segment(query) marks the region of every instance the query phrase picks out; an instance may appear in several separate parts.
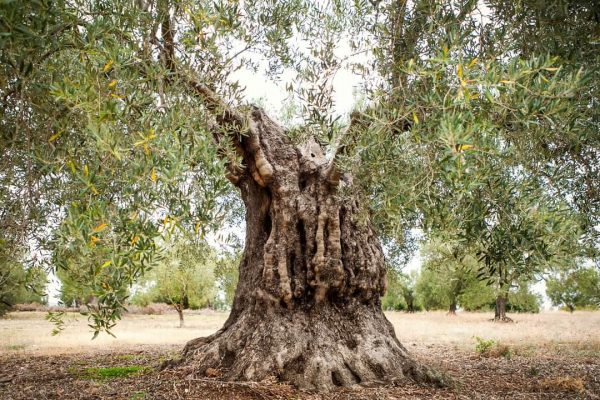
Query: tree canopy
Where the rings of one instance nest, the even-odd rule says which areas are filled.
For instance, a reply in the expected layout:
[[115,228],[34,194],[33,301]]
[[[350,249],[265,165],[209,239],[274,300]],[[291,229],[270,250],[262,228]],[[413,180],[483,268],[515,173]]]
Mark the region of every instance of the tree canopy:
[[[52,255],[44,258],[55,268],[65,271],[98,299],[90,314],[96,331],[109,329],[120,316],[130,286],[161,258],[160,238],[175,231],[200,239],[228,221],[240,221],[240,198],[229,181],[241,166],[234,140],[222,131],[249,123],[236,110],[252,109],[234,72],[246,68],[285,82],[296,112],[285,133],[296,142],[312,137],[325,147],[338,172],[352,174],[365,219],[370,218],[385,242],[407,252],[411,247],[410,228],[422,228],[426,235],[445,230],[448,239],[476,249],[482,279],[495,280],[501,292],[514,281],[537,273],[575,252],[591,258],[597,257],[599,187],[598,82],[600,49],[597,44],[600,9],[596,2],[519,0],[515,2],[439,1],[314,1],[62,0],[29,0],[0,3],[0,228],[11,246]],[[359,90],[363,99],[350,116],[335,115],[333,80],[340,69],[350,69],[363,78]]]

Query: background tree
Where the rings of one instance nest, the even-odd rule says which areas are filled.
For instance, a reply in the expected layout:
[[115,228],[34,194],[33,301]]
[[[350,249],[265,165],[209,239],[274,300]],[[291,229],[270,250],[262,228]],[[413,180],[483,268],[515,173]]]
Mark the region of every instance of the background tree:
[[506,307],[507,312],[534,313],[539,313],[541,304],[541,300],[540,295],[534,294],[531,290],[531,284],[527,281],[522,281],[517,283],[509,295]]
[[[426,309],[446,309],[451,314],[456,311],[457,305],[468,311],[488,311],[496,308],[497,289],[489,282],[476,278],[481,266],[473,249],[469,255],[465,245],[456,242],[431,240],[420,250],[424,256],[424,263],[416,285],[417,295]],[[513,282],[508,290],[506,310],[513,312],[539,312],[540,302],[539,297],[531,293],[529,283],[532,277],[525,274],[521,275],[515,274],[521,278]]]
[[406,312],[413,313],[421,310],[422,308],[417,292],[417,280],[419,275],[417,271],[413,271],[408,274],[401,275],[401,291],[404,301],[406,305]]
[[45,288],[47,281],[47,277],[44,271],[38,268],[28,268],[14,259],[14,254],[7,254],[8,249],[5,241],[0,238],[0,317],[8,311],[16,304],[25,303],[33,303],[46,304],[47,300],[45,292]]
[[[466,311],[478,311],[483,312],[494,311],[496,307],[496,293],[495,289],[484,281],[477,281],[472,285],[467,288],[460,297],[459,303],[462,309]],[[507,312],[526,313],[536,313],[540,311],[541,303],[540,297],[532,292],[530,283],[527,281],[521,281],[512,286],[509,291],[506,307]]]
[[423,309],[421,298],[419,294],[417,283],[420,275],[418,271],[412,271],[408,274],[399,272],[391,267],[388,271],[388,287],[385,294],[382,298],[382,307],[384,310],[405,311],[411,313],[417,312]]
[[577,221],[570,218],[569,211],[544,199],[544,195],[532,189],[526,183],[522,186],[504,181],[502,188],[498,187],[491,193],[484,189],[478,193],[481,207],[485,210],[484,217],[471,232],[477,232],[478,255],[482,263],[480,277],[487,277],[487,281],[495,286],[496,293],[495,320],[504,321],[510,320],[506,315],[506,307],[511,287],[516,286],[517,282],[527,282],[551,267],[552,263],[566,262],[573,256],[572,252],[577,250],[578,226]]
[[404,284],[402,275],[394,269],[389,269],[387,276],[387,287],[385,295],[382,298],[382,309],[388,311],[396,311],[407,310],[407,306],[404,294]]
[[[466,311],[475,311],[486,312],[494,310],[496,297],[494,288],[486,283],[485,281],[480,280],[476,280],[473,284],[467,287],[460,297],[460,307]],[[509,296],[509,303],[513,300],[511,296]]]
[[462,294],[472,286],[478,283],[477,276],[478,266],[477,259],[472,252],[468,254],[468,248],[463,244],[444,239],[439,237],[431,238],[421,250],[424,260],[417,284],[417,292],[425,309],[446,309],[450,315],[455,315]]
[[239,280],[238,267],[241,260],[242,251],[236,251],[232,252],[228,252],[225,254],[220,256],[216,263],[215,272],[216,283],[219,292],[217,295],[218,300],[217,305],[228,310],[232,308],[236,288]]
[[169,246],[168,252],[164,255],[164,259],[145,276],[144,282],[139,283],[144,286],[138,291],[132,300],[133,304],[147,305],[147,302],[163,302],[173,307],[179,316],[179,327],[184,327],[184,309],[195,309],[210,306],[214,300],[216,288],[214,272],[217,262],[215,253],[208,245],[201,243],[196,243],[184,240],[177,240]]
[[546,282],[547,287],[546,292],[551,301],[554,306],[565,307],[571,312],[579,308],[596,308],[600,307],[600,275],[596,269],[592,267],[580,267],[576,269],[559,272],[556,276],[549,279]]
[[20,264],[13,264],[1,263],[0,268],[0,316],[4,314],[17,304],[30,303],[47,304],[47,297],[45,291],[45,287],[47,282],[46,275],[43,270],[38,269],[34,270],[27,270]]

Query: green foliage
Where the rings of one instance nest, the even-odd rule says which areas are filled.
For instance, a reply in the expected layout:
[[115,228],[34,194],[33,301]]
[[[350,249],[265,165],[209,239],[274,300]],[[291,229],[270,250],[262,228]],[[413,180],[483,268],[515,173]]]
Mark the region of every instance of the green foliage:
[[[496,297],[494,288],[481,281],[476,281],[473,285],[468,287],[462,294],[460,297],[460,306],[466,311],[486,311],[493,310]],[[510,295],[508,300],[511,301]]]
[[[572,254],[585,252],[577,241],[594,231],[584,221],[589,217],[571,202],[574,191],[566,190],[553,178],[561,175],[562,158],[551,156],[533,167],[531,152],[545,152],[568,139],[582,144],[587,134],[577,122],[581,117],[580,102],[594,71],[563,66],[564,59],[545,51],[518,53],[511,44],[504,46],[506,32],[520,34],[513,22],[499,11],[502,7],[492,8],[494,24],[480,25],[476,2],[466,2],[457,9],[448,2],[382,3],[380,8],[387,23],[374,29],[379,32],[380,47],[374,52],[385,81],[372,96],[375,104],[363,111],[361,135],[348,135],[344,138],[357,151],[348,155],[345,166],[353,172],[372,204],[375,221],[381,229],[402,242],[405,227],[418,221],[428,237],[444,233],[445,239],[462,247],[461,252],[476,254],[478,263],[478,277],[493,285],[498,295],[505,295],[518,281],[534,279],[552,265],[567,263]],[[428,295],[435,306],[448,302],[440,293],[429,291]],[[578,153],[597,151],[596,145]],[[398,37],[398,32],[410,32]]]
[[524,282],[519,284],[518,288],[510,293],[506,307],[507,312],[516,312],[539,313],[541,300],[539,296],[530,292],[529,286]]
[[591,251],[588,256],[598,255],[598,236],[600,232],[597,228],[600,216],[600,181],[596,178],[600,172],[597,161],[600,137],[597,133],[600,109],[597,105],[600,98],[600,49],[597,44],[598,20],[600,4],[594,1],[571,1],[555,0],[543,2],[532,0],[522,0],[515,2],[493,1],[489,2],[497,32],[504,35],[503,43],[515,52],[519,57],[526,58],[536,54],[550,53],[560,64],[560,73],[584,72],[585,88],[573,93],[569,107],[574,113],[569,112],[570,116],[563,114],[562,126],[568,129],[529,130],[528,135],[520,135],[516,132],[511,138],[525,169],[543,177],[549,189],[560,197],[568,199],[570,204],[581,213],[585,230],[582,240]]
[[57,335],[65,329],[65,325],[64,321],[65,313],[64,311],[57,311],[55,312],[51,311],[46,315],[45,319],[54,325],[54,326],[51,332],[52,336]]
[[432,236],[421,250],[424,261],[416,288],[418,295],[424,307],[428,310],[443,309],[448,310],[451,305],[462,305],[462,295],[471,287],[479,283],[476,276],[478,266],[477,259],[468,250],[465,246],[458,242],[447,239],[448,235],[441,234],[436,237]]
[[25,269],[21,263],[0,263],[0,316],[9,310],[14,305],[22,303],[33,303],[46,304],[46,300],[45,289],[47,281],[45,271],[38,269]]
[[473,229],[479,234],[476,238],[479,248],[478,255],[482,263],[480,277],[487,277],[487,281],[494,285],[499,295],[507,294],[510,287],[520,282],[530,280],[553,265],[569,263],[573,251],[577,251],[578,227],[577,222],[570,214],[568,210],[560,205],[555,205],[540,191],[531,187],[528,183],[519,188],[505,181],[503,188],[496,188],[494,194],[495,200],[489,204],[503,204],[502,212],[497,212],[498,207],[494,206],[482,222],[479,229]]
[[487,340],[482,338],[478,336],[474,336],[474,338],[476,342],[475,351],[480,355],[488,352],[495,346],[497,342],[495,340],[491,339]]
[[[156,243],[171,230],[180,230],[199,238],[222,225],[225,220],[239,220],[240,198],[225,178],[225,163],[240,161],[226,139],[215,144],[215,130],[231,128],[217,126],[214,118],[220,111],[207,109],[188,80],[189,76],[217,91],[224,101],[245,108],[242,86],[230,75],[241,68],[253,71],[261,70],[276,79],[287,67],[296,73],[298,81],[287,84],[305,115],[306,133],[329,139],[340,126],[336,116],[331,115],[331,81],[339,67],[333,53],[343,30],[360,21],[360,12],[351,3],[290,0],[278,2],[255,0],[240,2],[197,2],[185,0],[113,1],[77,0],[69,1],[10,1],[0,3],[0,205],[0,227],[21,243],[28,241],[52,253],[51,267],[63,271],[76,286],[84,287],[82,297],[94,296],[88,316],[95,332],[109,330],[120,317],[129,292],[125,290],[158,262]],[[171,54],[167,25],[176,30]]]
[[416,293],[425,310],[448,310],[451,303],[449,286],[448,282],[443,275],[424,266],[419,276],[416,286]]
[[[321,2],[303,0],[226,2],[57,0],[0,2],[0,229],[12,249],[30,246],[52,253],[51,264],[75,291],[65,299],[94,296],[89,316],[94,332],[109,330],[121,316],[131,285],[162,261],[158,244],[170,234],[184,232],[196,241],[228,220],[239,220],[240,200],[225,179],[225,164],[240,161],[226,141],[213,142],[220,128],[187,81],[188,75],[216,90],[225,102],[244,108],[243,89],[231,73],[241,68],[260,70],[275,79],[290,71],[295,79],[285,83],[292,98],[287,120],[303,122],[288,132],[296,141],[314,135],[336,157],[339,167],[352,174],[365,211],[399,259],[405,259],[414,248],[409,231],[417,226],[430,236],[446,231],[449,240],[478,255],[480,277],[493,284],[497,293],[506,293],[519,280],[529,280],[572,256],[598,257],[599,157],[598,115],[600,50],[596,43],[598,6],[593,2],[488,1],[488,23],[481,24],[480,2],[427,1]],[[362,74],[362,104],[351,130],[342,130],[344,119],[334,113],[332,86],[336,73],[345,66]],[[411,299],[411,289],[401,290],[390,273],[392,295],[383,301],[398,308],[401,297]],[[227,271],[220,280],[228,300],[234,277]],[[177,30],[170,56],[167,24]],[[338,56],[340,45],[362,57]],[[442,304],[444,296],[432,292],[433,303]]]
[[390,269],[387,276],[387,289],[385,294],[382,298],[382,306],[383,310],[390,311],[397,311],[406,310],[407,306],[406,302],[404,298],[404,288],[402,282],[402,278],[400,274],[394,270]]
[[[348,167],[361,176],[360,180],[369,186],[365,193],[373,193],[387,220],[402,222],[409,211],[423,212],[426,226],[440,226],[440,219],[452,217],[464,223],[486,211],[462,207],[469,204],[470,194],[487,187],[492,193],[505,183],[497,180],[496,171],[505,176],[516,173],[519,161],[515,159],[515,148],[511,146],[514,132],[545,131],[564,125],[563,112],[575,112],[569,108],[573,91],[581,87],[580,77],[572,73],[561,74],[556,68],[556,59],[538,53],[529,59],[512,58],[503,48],[496,49],[494,54],[481,54],[476,13],[469,14],[474,2],[464,5],[459,15],[445,2],[412,5],[388,6],[405,8],[399,12],[406,20],[394,22],[394,10],[386,15],[391,24],[404,24],[411,29],[412,43],[403,38],[395,42],[382,44],[382,49],[393,49],[393,43],[400,44],[399,54],[380,53],[380,66],[389,66],[384,74],[393,84],[400,78],[402,85],[383,88],[380,108],[366,110],[365,115],[370,129],[358,139],[356,146],[361,149],[359,161],[355,156]],[[381,27],[384,40],[394,34],[389,25]],[[389,218],[390,212],[399,218]]]
[[553,277],[547,280],[547,294],[554,305],[564,307],[572,312],[577,309],[594,308],[600,307],[600,274],[597,269],[590,267],[581,267],[573,270],[561,271]]
[[514,348],[508,345],[502,344],[492,339],[487,340],[482,338],[478,336],[473,336],[476,342],[475,349],[476,353],[481,356],[490,357],[502,357],[510,360],[513,356],[515,352]]
[[[11,227],[9,233],[18,241],[27,237],[51,252],[53,267],[63,271],[73,283],[95,298],[90,308],[90,321],[96,332],[110,329],[118,318],[128,295],[127,287],[141,277],[157,260],[156,240],[170,230],[181,229],[202,234],[219,225],[224,216],[240,205],[237,200],[225,199],[233,195],[208,129],[205,111],[195,98],[181,95],[181,87],[165,84],[166,68],[154,58],[147,40],[159,16],[155,4],[148,10],[139,9],[136,2],[119,1],[109,4],[94,1],[56,2],[3,2],[0,6],[1,24],[0,56],[2,68],[0,119],[2,171],[0,185],[3,206],[2,227]],[[209,67],[216,81],[222,72],[217,69],[220,57],[200,57],[215,64]],[[207,12],[212,21],[220,21],[219,12],[213,9]],[[193,14],[203,7],[189,4]],[[218,51],[214,37],[213,50]]]
[[[473,251],[469,255],[469,249],[460,242],[453,242],[449,239],[443,239],[450,233],[446,231],[443,236],[432,238],[422,249],[424,263],[417,283],[416,290],[421,302],[426,309],[443,309],[448,310],[451,304],[458,305],[467,311],[493,310],[498,290],[487,282],[479,279],[477,275],[481,267]],[[538,297],[530,293],[526,279],[512,284],[508,290],[509,296],[506,310],[513,312],[539,312],[540,301]]]
[[[494,310],[497,295],[495,289],[484,282],[479,281],[467,289],[460,297],[460,304],[463,309],[467,311],[489,311]],[[508,299],[506,307],[507,311],[512,312],[518,312],[539,313],[541,301],[538,295],[531,293],[529,286],[526,282],[521,282],[509,289]]]
[[151,371],[152,369],[146,366],[138,365],[128,365],[128,366],[100,367],[87,368],[76,374],[86,379],[103,380],[109,380],[116,379],[132,375],[140,375]]
[[82,285],[77,282],[75,277],[71,277],[68,271],[59,268],[56,272],[57,277],[61,283],[60,298],[61,303],[68,307],[70,306],[79,307],[91,303],[94,299],[93,291],[89,287]]
[[388,310],[414,312],[422,310],[422,306],[417,296],[416,286],[417,278],[417,274],[413,272],[413,273],[407,275],[396,271],[395,269],[390,268],[387,275],[388,285],[387,290],[382,300],[382,306],[383,310]]
[[238,282],[239,273],[238,268],[240,264],[242,254],[239,250],[233,253],[227,253],[220,257],[217,261],[214,274],[219,292],[215,299],[215,308],[229,310],[233,304],[235,292]]

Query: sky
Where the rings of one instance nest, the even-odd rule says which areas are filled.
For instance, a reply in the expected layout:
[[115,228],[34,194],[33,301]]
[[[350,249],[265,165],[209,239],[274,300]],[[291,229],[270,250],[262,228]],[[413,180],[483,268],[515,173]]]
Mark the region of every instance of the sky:
[[[240,69],[231,74],[229,81],[233,82],[238,81],[242,87],[245,87],[245,100],[251,103],[259,100],[269,114],[275,117],[281,110],[283,105],[288,100],[289,96],[285,86],[293,81],[294,74],[289,71],[284,71],[278,83],[275,82],[262,73],[260,69],[256,72],[246,69]],[[351,72],[349,68],[341,67],[336,73],[333,80],[333,85],[334,91],[333,96],[334,106],[333,113],[336,115],[346,115],[350,113],[356,102],[356,98],[355,93],[360,90],[361,78],[357,75]],[[340,48],[335,51],[338,58],[342,59],[351,52],[347,42],[341,42]],[[265,64],[262,69],[266,69],[266,62]],[[345,61],[351,61],[351,58]]]

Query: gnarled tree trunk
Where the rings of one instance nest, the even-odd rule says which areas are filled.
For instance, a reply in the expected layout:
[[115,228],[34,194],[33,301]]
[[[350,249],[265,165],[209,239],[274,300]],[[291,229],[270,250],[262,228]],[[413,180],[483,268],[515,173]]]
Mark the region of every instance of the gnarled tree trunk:
[[253,109],[247,134],[232,140],[243,159],[243,166],[230,166],[229,178],[240,190],[246,209],[246,238],[244,255],[239,268],[239,280],[231,313],[223,328],[210,337],[193,340],[186,345],[181,362],[199,374],[204,374],[209,368],[219,370],[223,379],[257,381],[273,376],[304,389],[323,391],[339,386],[400,382],[406,378],[441,383],[439,377],[410,359],[406,350],[395,337],[393,328],[381,311],[380,300],[386,285],[384,259],[381,246],[370,224],[357,219],[357,200],[343,201],[336,196],[338,186],[352,184],[336,173],[332,163],[327,161],[320,146],[312,141],[304,146],[295,148],[286,138],[281,128],[258,109]]

